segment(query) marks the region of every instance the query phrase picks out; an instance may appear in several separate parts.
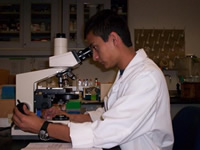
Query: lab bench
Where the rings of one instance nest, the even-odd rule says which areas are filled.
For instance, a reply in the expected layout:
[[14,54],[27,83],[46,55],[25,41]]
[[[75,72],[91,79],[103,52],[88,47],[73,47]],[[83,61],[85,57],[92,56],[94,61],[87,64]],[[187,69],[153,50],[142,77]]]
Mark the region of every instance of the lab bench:
[[177,97],[170,97],[170,103],[173,104],[200,104],[200,98],[184,98],[179,96]]
[[[44,141],[34,140],[16,140],[12,139],[11,134],[10,128],[9,128],[5,130],[4,131],[1,127],[0,130],[0,149],[3,150],[21,150],[21,149],[26,147],[29,143],[33,143],[44,142]],[[120,150],[120,149],[117,145],[116,147],[109,149],[102,149],[105,150]],[[64,141],[56,140],[51,141],[53,140],[49,141],[46,141],[47,142],[54,142],[59,143],[57,142],[62,142]]]
[[[10,133],[10,129],[2,130],[4,128],[0,128],[0,149],[11,150],[20,150],[20,149],[25,147],[31,142],[40,142],[42,141],[32,140],[13,140]],[[170,97],[171,109],[172,118],[180,109],[186,106],[191,105],[199,106],[200,108],[200,99],[194,99],[196,98],[189,99],[178,97]],[[95,101],[87,101],[83,100],[81,103],[81,107],[85,109],[86,111],[93,110],[99,107],[103,106],[103,102]],[[114,147],[116,148],[110,149],[111,150],[120,150],[119,147]],[[55,142],[63,142],[61,141],[55,140]]]

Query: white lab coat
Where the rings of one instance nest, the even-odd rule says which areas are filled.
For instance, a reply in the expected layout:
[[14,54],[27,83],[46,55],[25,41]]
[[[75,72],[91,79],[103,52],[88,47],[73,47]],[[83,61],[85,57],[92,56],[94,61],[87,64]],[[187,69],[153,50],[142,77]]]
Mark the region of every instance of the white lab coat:
[[168,90],[165,79],[161,70],[157,67],[153,61],[148,58],[143,49],[137,51],[137,54],[129,64],[120,78],[119,76],[119,72],[113,85],[110,91],[109,90],[107,101],[106,99],[104,109],[99,109],[95,111],[89,112],[93,122],[81,123],[69,123],[70,131],[70,135],[72,140],[72,144],[74,148],[94,147],[109,148],[119,145],[122,150],[171,150],[174,141],[173,136],[170,113],[170,107]]

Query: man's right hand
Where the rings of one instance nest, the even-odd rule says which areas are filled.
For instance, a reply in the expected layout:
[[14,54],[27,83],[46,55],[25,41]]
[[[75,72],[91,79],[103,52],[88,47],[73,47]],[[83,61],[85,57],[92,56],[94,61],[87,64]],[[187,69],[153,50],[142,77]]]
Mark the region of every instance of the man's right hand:
[[53,106],[53,107],[50,108],[45,110],[44,114],[43,115],[43,116],[44,119],[53,120],[51,119],[57,115],[65,115],[67,114],[58,107]]

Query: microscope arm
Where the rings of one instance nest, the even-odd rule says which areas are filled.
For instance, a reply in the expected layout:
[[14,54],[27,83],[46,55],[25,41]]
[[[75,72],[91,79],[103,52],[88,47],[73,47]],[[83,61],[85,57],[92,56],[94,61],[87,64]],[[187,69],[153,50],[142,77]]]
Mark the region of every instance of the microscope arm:
[[44,80],[45,78],[49,78],[55,75],[59,72],[65,71],[67,69],[65,68],[49,68],[51,69],[47,69],[31,72],[30,72],[19,74],[16,75],[16,100],[21,100],[19,101],[27,103],[31,111],[33,111],[34,103],[34,92],[36,88],[37,84],[40,80]]

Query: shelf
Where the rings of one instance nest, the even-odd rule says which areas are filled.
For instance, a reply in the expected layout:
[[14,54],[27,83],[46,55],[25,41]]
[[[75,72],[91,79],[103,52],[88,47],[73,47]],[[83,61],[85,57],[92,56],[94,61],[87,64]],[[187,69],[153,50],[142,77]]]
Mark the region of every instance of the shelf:
[[50,34],[52,32],[48,31],[31,31],[31,34]]
[[72,32],[71,29],[69,33],[72,34],[76,34],[77,32],[77,30],[73,30]]
[[51,15],[51,13],[49,12],[33,12],[30,14],[35,15]]
[[127,13],[123,12],[125,13],[117,13],[120,15],[125,15],[126,17]]
[[1,15],[20,15],[20,12],[0,12]]
[[0,33],[5,34],[19,34],[19,31],[0,31]]
[[70,12],[70,15],[77,15],[77,13],[75,12]]

